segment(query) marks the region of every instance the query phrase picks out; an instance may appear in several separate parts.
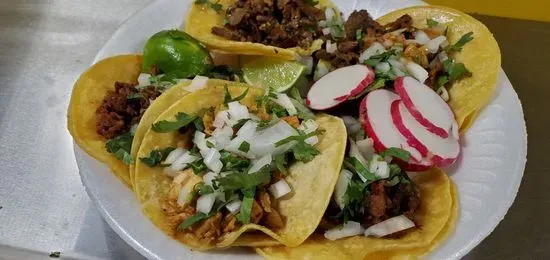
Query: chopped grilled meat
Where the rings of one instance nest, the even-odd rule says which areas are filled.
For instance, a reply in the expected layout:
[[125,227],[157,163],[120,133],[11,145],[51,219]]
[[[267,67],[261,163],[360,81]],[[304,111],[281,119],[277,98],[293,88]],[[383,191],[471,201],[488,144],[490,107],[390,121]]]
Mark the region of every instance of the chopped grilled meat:
[[254,201],[252,207],[250,221],[251,223],[258,224],[261,220],[263,216],[263,210],[259,203],[255,200]]
[[[129,83],[115,82],[115,91],[108,93],[103,100],[101,105],[96,112],[96,132],[105,138],[110,139],[115,137],[130,130],[132,125],[138,123],[141,117],[150,104],[151,100],[153,100],[161,94],[152,86],[139,90],[135,89],[136,84]],[[140,95],[140,97],[133,99],[127,99],[130,94]]]
[[314,40],[322,36],[321,30],[317,24],[319,20],[325,19],[324,11],[305,3],[304,0],[279,0],[275,6],[274,1],[268,0],[238,0],[233,8],[229,8],[227,19],[228,23],[222,27],[216,26],[211,29],[212,33],[230,40],[239,41],[246,41],[286,48],[299,46],[303,48],[308,48]]
[[204,244],[211,244],[216,241],[221,234],[221,228],[222,214],[218,212],[213,216],[197,223],[192,226],[191,229],[196,237]]
[[428,70],[429,76],[426,82],[426,84],[430,87],[435,90],[437,90],[437,81],[438,77],[444,73],[444,67],[442,62],[438,60],[434,62]]
[[382,219],[385,215],[389,200],[385,193],[385,181],[378,181],[370,185],[371,191],[369,196],[365,198],[365,203],[367,206],[367,213],[368,211],[367,220],[373,224],[375,224],[382,221]]
[[391,187],[387,187],[386,181],[382,180],[374,182],[370,186],[370,192],[369,196],[365,197],[366,213],[362,222],[365,227],[378,223],[392,217],[404,214],[410,219],[420,206],[420,198],[415,186],[409,183],[400,183]]
[[427,68],[429,64],[428,57],[428,53],[426,48],[422,47],[418,47],[414,44],[409,44],[405,49],[403,55],[405,57],[415,62],[421,66],[425,68]]
[[322,49],[315,53],[315,55],[317,59],[330,61],[331,64],[334,68],[335,69],[356,64],[358,63],[359,59],[359,54],[354,51],[342,52],[339,50],[331,54]]
[[240,225],[236,217],[232,214],[228,214],[223,218],[222,225],[221,223],[223,233],[231,232],[237,230],[240,226]]
[[178,225],[188,218],[195,214],[195,209],[188,204],[183,207],[178,205],[176,200],[167,200],[161,204],[162,209],[166,217],[166,223],[170,228],[173,233],[170,235],[175,235]]
[[358,47],[358,42],[356,41],[346,41],[338,43],[338,51],[345,53],[345,52],[356,51],[357,45]]
[[256,196],[257,201],[258,200],[262,208],[265,212],[270,212],[271,208],[271,201],[270,196],[268,193],[263,190],[259,192],[258,193]]
[[405,14],[393,22],[384,25],[384,30],[387,32],[391,32],[397,30],[406,28],[409,29],[412,27],[412,17],[407,14]]
[[356,40],[356,34],[357,30],[361,30],[366,33],[368,28],[376,35],[380,35],[384,33],[384,29],[379,23],[374,20],[366,10],[361,10],[352,12],[347,20],[344,25],[344,27],[346,34],[346,39],[351,41]]
[[300,122],[298,117],[296,116],[288,116],[280,118],[285,121],[290,125],[296,128],[298,128],[300,126]]

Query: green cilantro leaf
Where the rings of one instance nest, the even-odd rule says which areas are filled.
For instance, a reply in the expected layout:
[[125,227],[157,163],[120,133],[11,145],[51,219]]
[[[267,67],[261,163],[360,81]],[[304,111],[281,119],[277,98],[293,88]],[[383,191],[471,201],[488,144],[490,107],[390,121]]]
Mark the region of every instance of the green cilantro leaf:
[[356,40],[358,41],[362,40],[363,36],[362,29],[357,29],[356,32]]
[[367,185],[359,180],[352,180],[349,184],[346,191],[344,199],[344,203],[345,207],[342,211],[342,215],[344,223],[354,218],[354,217],[358,217],[364,213],[364,208],[363,203],[364,197],[368,196],[369,192],[366,189]]
[[208,140],[206,141],[206,145],[208,148],[212,148],[216,146],[215,145],[212,141]]
[[315,118],[315,114],[307,107],[298,89],[299,88],[294,87],[290,90],[289,95],[290,99],[294,106],[296,107],[297,111],[297,115],[299,118],[304,120],[309,119],[313,119]]
[[282,120],[275,115],[269,120],[263,120],[259,122],[256,128],[256,131],[260,131],[268,128],[274,125],[280,121],[280,120]]
[[429,18],[427,20],[427,25],[430,27],[436,26],[440,23],[434,20]]
[[316,155],[320,154],[320,153],[316,148],[311,145],[304,142],[299,142],[291,148],[293,155],[296,160],[304,162],[308,162],[312,160]]
[[173,151],[176,148],[172,147],[167,147],[163,149],[153,149],[150,153],[148,157],[140,157],[141,162],[142,162],[149,166],[150,167],[154,167],[158,165],[164,160],[165,160],[169,153]]
[[195,0],[195,2],[193,3],[198,4],[204,4],[210,2],[207,0]]
[[250,147],[250,143],[249,143],[245,141],[243,141],[240,145],[238,149],[238,150],[243,152],[246,153],[249,151]]
[[287,153],[284,153],[273,157],[273,162],[274,168],[280,172],[281,174],[285,176],[288,175],[287,167],[288,163],[288,160]]
[[305,0],[305,3],[311,6],[315,6],[320,3],[318,2],[320,1],[310,0]]
[[438,77],[437,80],[436,85],[438,90],[440,87],[444,87],[449,81],[449,80],[448,76],[442,75]]
[[211,3],[210,6],[212,9],[218,13],[223,10],[223,6],[220,4],[218,3],[220,2],[215,2],[217,3]]
[[203,121],[201,117],[197,117],[193,122],[194,125],[196,130],[201,132],[204,131],[204,125]]
[[365,179],[365,183],[370,183],[379,179],[379,177],[373,173],[368,170],[365,165],[364,165],[356,158],[354,157],[344,158],[344,164],[346,168],[360,175]]
[[400,148],[391,147],[378,154],[383,157],[386,156],[388,156],[400,159],[406,162],[410,159],[411,154],[407,151]]
[[105,147],[108,152],[114,154],[115,157],[123,162],[128,165],[133,163],[134,161],[130,153],[133,139],[133,135],[129,132],[120,135],[107,141]]
[[449,49],[447,50],[452,51],[461,51],[465,44],[473,40],[473,32],[469,32],[465,34],[456,42],[456,43],[448,47]]
[[172,121],[162,120],[157,122],[152,125],[152,130],[159,133],[166,133],[170,132],[175,131],[183,127],[184,127],[193,122],[197,119],[197,116],[192,116],[187,114],[183,112],[177,112],[179,113],[175,116],[176,120],[177,121]]
[[237,216],[237,218],[241,223],[246,224],[250,223],[250,220],[252,208],[254,201],[255,192],[256,188],[255,187],[251,187],[243,190],[243,199],[239,213]]
[[140,93],[131,93],[127,95],[127,99],[129,100],[136,99],[140,99],[144,98],[142,94]]
[[203,159],[196,161],[188,164],[192,169],[195,175],[201,176],[203,174],[207,171],[207,167],[204,163]]
[[214,193],[214,190],[212,186],[211,185],[203,184],[205,183],[200,183],[200,185],[198,187],[198,194],[200,195],[204,195]]
[[452,59],[448,59],[443,62],[445,72],[447,72],[449,76],[448,80],[453,81],[454,81],[462,78],[471,76],[471,72],[467,69],[463,63],[457,63],[452,60]]
[[374,66],[381,62],[384,62],[388,60],[391,56],[396,55],[396,49],[392,49],[390,50],[389,50],[380,54],[374,55],[372,56],[368,59],[363,62],[366,65]]
[[224,86],[225,91],[224,98],[224,103],[226,104],[231,102],[238,101],[242,100],[248,94],[249,88],[246,89],[243,93],[238,96],[234,98],[232,98],[228,88],[228,86],[226,83]]
[[222,170],[225,171],[234,171],[243,172],[250,166],[250,162],[248,159],[237,156],[227,151],[222,150],[220,153],[221,157],[220,159],[223,164],[223,166]]
[[270,109],[271,114],[273,114],[280,118],[288,115],[288,113],[286,109],[280,105],[275,103],[271,103],[269,106],[269,111]]
[[224,177],[218,178],[215,181],[219,187],[221,187],[225,190],[236,190],[245,189],[258,186],[258,185],[269,182],[271,178],[271,166],[266,166],[258,171],[251,174],[245,173],[247,172],[242,173],[238,172],[230,174]]
[[196,213],[179,224],[177,228],[180,231],[182,231],[188,228],[194,224],[206,219],[212,216],[212,214],[206,214],[201,212],[197,212],[199,213]]

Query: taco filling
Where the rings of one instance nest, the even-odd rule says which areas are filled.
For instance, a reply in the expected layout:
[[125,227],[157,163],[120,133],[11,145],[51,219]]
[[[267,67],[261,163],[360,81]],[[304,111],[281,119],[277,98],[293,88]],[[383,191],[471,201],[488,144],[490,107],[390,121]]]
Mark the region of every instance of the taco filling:
[[[448,26],[433,19],[427,19],[423,28],[413,27],[413,18],[407,14],[403,15],[394,21],[384,25],[380,24],[372,18],[366,10],[359,10],[352,13],[344,23],[345,35],[334,43],[326,42],[324,48],[317,51],[314,55],[319,61],[317,65],[319,73],[324,74],[336,69],[356,64],[363,64],[368,66],[376,72],[376,78],[369,90],[392,85],[391,82],[398,77],[409,75],[424,83],[442,95],[447,102],[449,98],[444,87],[449,87],[456,81],[466,77],[470,77],[471,73],[463,63],[457,62],[452,59],[453,54],[461,51],[464,45],[473,39],[473,32],[465,33],[456,43],[450,43],[447,37]],[[318,79],[323,75],[317,75]]]
[[373,140],[361,134],[348,140],[349,153],[344,160],[344,167],[341,171],[331,202],[325,213],[319,229],[327,239],[332,240],[359,235],[379,237],[389,236],[398,237],[399,232],[415,227],[415,223],[412,220],[420,205],[420,195],[418,186],[407,175],[396,162],[399,160],[407,162],[410,158],[410,152],[397,148],[389,148],[378,154],[374,153]]
[[314,120],[298,110],[293,104],[293,100],[285,94],[269,92],[258,99],[256,104],[246,106],[238,101],[247,95],[248,89],[237,97],[231,97],[226,86],[225,103],[204,109],[197,115],[190,115],[180,112],[176,115],[176,121],[159,121],[153,125],[152,130],[159,133],[178,131],[177,147],[158,147],[149,153],[149,157],[140,157],[141,161],[151,167],[164,167],[163,173],[173,178],[167,197],[163,201],[161,206],[172,235],[191,235],[202,245],[215,245],[224,234],[238,230],[241,226],[254,223],[276,232],[285,226],[285,217],[278,211],[278,200],[293,196],[293,191],[284,178],[288,173],[287,168],[295,162],[308,162],[320,153],[314,146],[319,142],[318,134],[322,131]]
[[[222,26],[216,26],[212,27],[211,32],[228,40],[257,43],[284,48],[300,47],[304,49],[308,49],[314,40],[320,38],[324,35],[320,24],[321,20],[326,25],[326,18],[325,11],[315,6],[318,2],[301,0],[271,1],[243,0],[239,0],[226,10],[225,24]],[[328,11],[334,16],[334,12],[329,7]]]

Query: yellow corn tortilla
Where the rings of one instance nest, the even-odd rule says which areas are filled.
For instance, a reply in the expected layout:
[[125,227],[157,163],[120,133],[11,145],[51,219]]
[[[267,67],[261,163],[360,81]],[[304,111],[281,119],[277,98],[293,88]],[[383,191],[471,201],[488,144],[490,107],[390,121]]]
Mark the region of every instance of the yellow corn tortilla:
[[443,228],[429,246],[407,250],[387,251],[374,253],[367,256],[368,259],[381,259],[404,260],[409,260],[418,259],[423,257],[430,252],[436,248],[454,231],[458,215],[459,205],[459,199],[456,186],[451,180],[451,191],[453,203],[449,219]]
[[105,145],[107,140],[96,132],[96,110],[101,104],[106,94],[110,91],[114,91],[114,83],[118,81],[127,83],[136,82],[141,70],[142,57],[139,55],[121,55],[107,58],[96,63],[82,74],[75,84],[72,93],[68,110],[68,129],[76,143],[91,156],[107,165],[114,174],[127,186],[131,188],[132,186],[129,174],[128,166],[106,150]]
[[[290,246],[296,246],[302,243],[316,228],[330,200],[331,194],[338,177],[345,151],[347,137],[343,121],[339,118],[327,115],[320,115],[315,119],[320,128],[326,130],[316,147],[321,153],[308,163],[296,163],[289,168],[289,174],[285,179],[291,187],[293,193],[290,197],[277,200],[279,213],[285,218],[285,225],[281,230],[273,231],[257,224],[249,224],[242,226],[239,230],[223,235],[215,245],[208,245],[202,244],[190,233],[176,234],[166,222],[166,218],[161,208],[161,203],[169,195],[172,179],[163,173],[163,168],[159,167],[151,168],[137,160],[135,175],[135,191],[145,213],[157,227],[194,250],[204,250],[227,247],[235,245],[244,246],[269,246],[279,243]],[[188,114],[196,114],[202,109],[216,106],[223,103],[224,95],[224,86],[220,84],[194,92],[181,99],[155,120],[174,120],[174,116],[179,112],[184,112]],[[178,132],[166,133],[156,133],[150,128],[144,138],[137,157],[145,157],[154,149],[176,146],[178,141]],[[240,103],[251,105],[255,104],[257,96],[263,95],[263,89],[250,87],[248,94]],[[242,93],[247,88],[226,82],[233,97]],[[255,230],[259,232],[245,232]]]
[[[220,36],[216,35],[211,32],[211,28],[215,26],[223,26],[225,15],[225,10],[218,13],[206,4],[192,4],[188,13],[186,21],[182,29],[187,33],[200,41],[209,48],[231,53],[245,55],[253,55],[268,56],[288,60],[292,60],[296,59],[297,55],[308,56],[317,50],[321,48],[323,41],[319,39],[313,42],[309,49],[305,50],[298,47],[284,49],[278,47],[266,45],[259,43],[232,41]],[[220,0],[218,3],[222,5],[224,10],[233,5],[237,0]],[[318,6],[323,7],[335,7],[329,0],[320,0]]]
[[465,64],[466,68],[472,72],[472,77],[465,78],[453,84],[449,92],[450,100],[449,104],[454,113],[460,128],[461,133],[465,132],[472,124],[481,110],[491,101],[496,88],[497,79],[501,64],[501,59],[500,50],[498,45],[492,34],[484,24],[469,15],[454,9],[438,6],[418,6],[398,10],[385,15],[379,18],[378,22],[382,24],[386,24],[394,21],[402,15],[409,14],[413,19],[415,28],[426,28],[426,19],[433,19],[448,27],[448,32],[447,36],[450,44],[454,44],[459,40],[461,36],[469,32],[473,32],[473,40],[465,45],[462,51],[450,56],[457,61]]
[[387,238],[376,238],[360,236],[356,236],[333,241],[325,239],[322,234],[316,234],[312,236],[304,243],[299,246],[294,248],[281,246],[273,247],[256,248],[256,252],[268,259],[365,259],[368,255],[376,252],[385,251],[404,250],[428,247],[434,241],[444,228],[452,215],[453,207],[453,200],[451,192],[450,180],[445,173],[435,167],[430,171],[413,176],[413,179],[420,189],[420,194],[421,204],[419,210],[415,213],[414,220],[419,226],[415,229],[408,231],[404,236],[397,239]]

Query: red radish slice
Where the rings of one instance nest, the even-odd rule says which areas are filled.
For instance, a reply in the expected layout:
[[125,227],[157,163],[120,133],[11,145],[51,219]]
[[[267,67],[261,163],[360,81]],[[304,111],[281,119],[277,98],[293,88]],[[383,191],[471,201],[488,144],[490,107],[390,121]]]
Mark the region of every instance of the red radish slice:
[[438,136],[424,128],[411,114],[406,108],[403,102],[396,100],[391,105],[391,113],[393,122],[399,131],[407,140],[408,145],[416,149],[426,158],[431,159],[434,165],[442,167],[454,163],[460,152],[460,146],[457,138],[450,136],[444,139]]
[[451,130],[452,124],[454,120],[454,116],[448,105],[437,93],[427,86],[415,79],[407,76],[408,77],[400,77],[395,80],[395,90],[412,116],[423,126],[430,132],[435,134],[443,138],[447,138]]
[[343,102],[352,96],[358,95],[373,82],[375,75],[368,67],[361,65],[354,65],[351,66],[340,68],[327,74],[314,83],[307,95],[307,105],[311,108],[317,110],[323,110],[331,108]]

